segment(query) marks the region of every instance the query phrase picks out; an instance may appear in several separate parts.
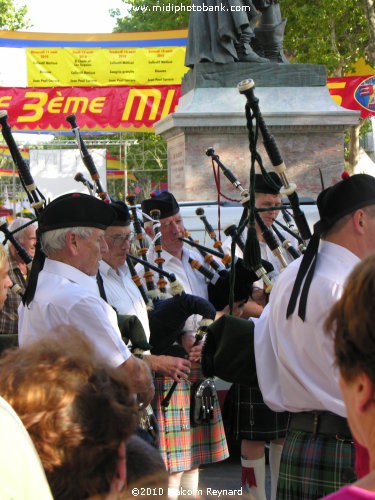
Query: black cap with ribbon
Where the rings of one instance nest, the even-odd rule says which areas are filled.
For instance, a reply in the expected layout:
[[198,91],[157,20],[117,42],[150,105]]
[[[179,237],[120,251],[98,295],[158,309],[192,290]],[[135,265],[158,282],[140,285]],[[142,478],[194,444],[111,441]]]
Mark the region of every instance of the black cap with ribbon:
[[255,174],[254,193],[262,193],[267,194],[278,195],[282,186],[282,183],[277,173],[273,172],[268,172],[266,177],[262,174]]
[[131,222],[131,218],[129,209],[127,205],[123,202],[121,201],[112,201],[110,205],[113,210],[114,210],[115,214],[115,218],[113,221],[110,225],[113,226],[129,226]]
[[287,309],[286,317],[288,318],[294,312],[300,292],[301,291],[298,310],[298,315],[304,322],[306,314],[307,298],[315,269],[319,244],[321,236],[331,229],[341,218],[358,210],[367,206],[375,204],[375,178],[367,174],[357,174],[352,176],[347,176],[342,180],[336,184],[327,188],[320,193],[317,199],[317,206],[319,211],[320,219],[314,226],[314,232],[310,240],[302,259],[294,285]]
[[111,205],[99,199],[89,195],[81,193],[70,193],[58,197],[48,204],[41,214],[38,221],[37,239],[37,243],[27,287],[23,299],[23,304],[28,305],[33,300],[37,284],[39,272],[44,268],[45,254],[41,251],[40,239],[40,235],[51,230],[78,227],[91,227],[105,230],[104,229],[112,223],[115,217],[115,212],[112,210]]
[[164,191],[157,195],[153,195],[148,199],[143,200],[141,204],[142,211],[148,215],[150,215],[150,212],[155,209],[160,210],[160,217],[161,219],[172,216],[179,212],[179,206],[173,194],[167,191]]

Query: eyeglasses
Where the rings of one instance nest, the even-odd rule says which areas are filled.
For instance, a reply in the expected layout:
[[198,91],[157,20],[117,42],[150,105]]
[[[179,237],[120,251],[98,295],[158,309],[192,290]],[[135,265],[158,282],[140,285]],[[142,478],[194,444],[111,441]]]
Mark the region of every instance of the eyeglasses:
[[105,237],[111,239],[116,246],[122,246],[126,243],[124,242],[131,242],[134,238],[134,232],[130,232],[129,234],[125,235],[119,235],[107,236]]

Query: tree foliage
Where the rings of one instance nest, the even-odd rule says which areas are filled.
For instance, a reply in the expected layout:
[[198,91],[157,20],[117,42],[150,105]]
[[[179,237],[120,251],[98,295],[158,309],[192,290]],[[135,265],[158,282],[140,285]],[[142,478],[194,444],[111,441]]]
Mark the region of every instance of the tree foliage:
[[366,48],[366,58],[371,66],[375,68],[375,6],[373,0],[361,0],[365,13],[368,29],[369,38],[367,47]]
[[[281,0],[280,4],[283,17],[287,18],[287,22],[284,41],[284,49],[289,59],[293,63],[323,64],[326,68],[328,76],[342,77],[351,70],[355,62],[363,56],[371,66],[375,67],[375,14],[374,0],[307,0]],[[115,31],[144,31],[186,28],[188,24],[189,13],[185,11],[176,12],[172,11],[160,11],[156,14],[153,5],[166,5],[164,1],[156,0],[122,0],[129,10],[125,18],[120,19],[114,10],[112,16],[117,18]],[[190,5],[190,0],[170,0],[169,5]],[[355,158],[358,148],[351,141],[349,149],[351,157]],[[358,136],[359,129],[367,122],[360,120],[356,131],[351,130],[351,136]]]
[[365,50],[369,40],[369,33],[363,6],[356,0],[311,0],[307,2],[303,0],[282,0],[281,4],[283,17],[287,18],[284,46],[292,62],[301,63],[321,64],[326,65],[328,76],[344,76],[357,60],[365,55]]
[[[123,18],[119,18],[119,11],[113,8],[111,12],[112,17],[116,18],[116,26],[113,31],[117,32],[155,31],[159,30],[178,29],[186,29],[188,25],[189,13],[185,8],[190,5],[190,0],[170,0],[168,3],[162,0],[123,0],[129,13]],[[177,13],[175,10],[176,8],[181,8]]]
[[26,17],[27,13],[27,7],[24,5],[16,8],[12,0],[0,0],[0,29],[5,30],[18,30],[29,27],[30,23]]

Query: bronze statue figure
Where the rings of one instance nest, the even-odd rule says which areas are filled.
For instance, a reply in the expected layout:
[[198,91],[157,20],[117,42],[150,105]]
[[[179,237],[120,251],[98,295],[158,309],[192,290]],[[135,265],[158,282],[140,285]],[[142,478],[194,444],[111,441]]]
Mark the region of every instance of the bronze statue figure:
[[185,65],[191,67],[200,62],[211,62],[221,64],[240,61],[265,63],[269,62],[288,63],[283,51],[283,41],[286,19],[282,18],[278,0],[192,0],[188,34],[188,40]]

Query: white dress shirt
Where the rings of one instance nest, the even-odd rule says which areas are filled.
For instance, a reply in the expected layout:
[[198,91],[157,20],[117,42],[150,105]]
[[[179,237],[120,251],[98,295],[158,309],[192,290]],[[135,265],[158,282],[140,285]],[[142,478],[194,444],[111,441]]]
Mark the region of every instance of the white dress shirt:
[[149,341],[150,333],[148,315],[146,306],[143,298],[137,286],[134,282],[128,267],[126,264],[120,268],[117,273],[109,264],[103,260],[100,261],[99,270],[102,277],[106,296],[109,304],[115,308],[118,314],[127,315],[134,315],[138,317],[144,329],[147,338]]
[[19,322],[18,326],[20,347],[49,335],[51,329],[59,325],[69,325],[83,332],[92,342],[98,354],[112,366],[117,367],[129,358],[130,352],[122,340],[118,326],[116,312],[100,296],[95,276],[89,276],[72,266],[46,258],[43,270],[39,274],[34,298],[29,306],[25,307],[21,302],[19,309]]
[[[162,251],[161,256],[164,260],[163,267],[167,272],[174,274],[186,293],[198,296],[208,300],[207,279],[198,271],[192,268],[189,262],[189,257],[197,260],[204,265],[204,261],[202,257],[199,253],[184,247],[182,251],[182,258],[181,260],[173,256],[164,250]],[[194,315],[189,317],[185,324],[185,330],[192,331],[196,331],[200,320],[202,316]],[[150,247],[147,253],[147,257],[150,263],[154,263],[156,253],[153,246]],[[136,268],[138,271],[140,265],[138,264]],[[157,280],[157,273],[155,273],[155,280]]]
[[[274,271],[270,275],[272,281],[274,282],[275,279],[280,273],[284,268],[281,263],[278,257],[274,255],[272,251],[265,242],[259,241],[260,248],[261,254],[261,258],[267,261],[273,265]],[[222,247],[225,253],[231,253],[232,236],[228,236],[223,242]],[[275,233],[275,237],[282,249],[282,254],[288,264],[294,260],[292,256],[282,247],[282,244]],[[235,250],[235,255],[240,258],[243,258],[243,253],[237,244]],[[280,233],[288,240],[290,240],[290,238],[286,232],[280,229]],[[253,284],[260,287],[263,287],[262,279],[258,281]],[[290,242],[294,245],[294,242]]]
[[335,368],[332,339],[324,331],[324,323],[332,305],[340,298],[347,277],[360,259],[344,247],[329,242],[321,241],[315,272],[309,291],[305,323],[298,316],[298,301],[294,314],[286,320],[286,311],[301,259],[297,259],[281,273],[270,295],[270,301],[259,319],[255,321],[255,329],[254,342],[257,372],[260,387],[265,401],[270,408],[276,411],[285,411],[298,412],[316,410],[326,410],[345,417],[346,412],[338,381],[338,372]]

